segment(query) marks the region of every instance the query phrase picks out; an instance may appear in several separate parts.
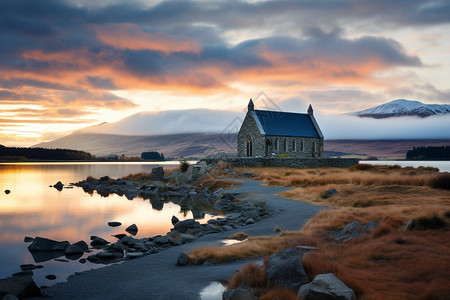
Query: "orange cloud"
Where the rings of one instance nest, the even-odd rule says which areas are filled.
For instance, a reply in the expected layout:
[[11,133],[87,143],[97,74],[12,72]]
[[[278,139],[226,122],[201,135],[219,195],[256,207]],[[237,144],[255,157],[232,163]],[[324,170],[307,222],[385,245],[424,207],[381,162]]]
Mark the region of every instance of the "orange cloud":
[[196,41],[181,35],[174,36],[162,32],[154,33],[148,33],[141,30],[138,25],[129,23],[120,23],[116,24],[112,23],[108,23],[104,25],[94,25],[92,26],[97,35],[98,39],[103,43],[122,50],[143,50],[158,51],[167,54],[174,52],[183,52],[198,53],[202,50],[200,44]]

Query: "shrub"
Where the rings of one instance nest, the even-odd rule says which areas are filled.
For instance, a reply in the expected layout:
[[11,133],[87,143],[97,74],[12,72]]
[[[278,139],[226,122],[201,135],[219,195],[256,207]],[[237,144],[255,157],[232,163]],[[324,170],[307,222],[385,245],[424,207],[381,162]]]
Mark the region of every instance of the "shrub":
[[412,229],[419,230],[438,229],[446,226],[445,222],[442,219],[437,216],[432,216],[434,217],[422,217],[415,219],[411,227]]
[[431,181],[430,179],[430,186],[434,188],[438,188],[443,189],[450,190],[450,173],[444,173],[434,177]]
[[286,153],[277,155],[277,157],[285,158],[288,157],[293,157],[289,154],[284,154]]
[[179,160],[180,164],[180,171],[183,172],[187,172],[190,165],[190,163],[185,159],[181,159]]
[[369,164],[356,164],[352,166],[348,169],[355,170],[364,170],[362,171],[370,170],[374,169],[374,166]]
[[266,271],[262,268],[253,263],[250,263],[240,270],[230,279],[229,286],[230,289],[234,289],[239,287],[243,285],[253,288],[265,288],[267,285],[267,278]]

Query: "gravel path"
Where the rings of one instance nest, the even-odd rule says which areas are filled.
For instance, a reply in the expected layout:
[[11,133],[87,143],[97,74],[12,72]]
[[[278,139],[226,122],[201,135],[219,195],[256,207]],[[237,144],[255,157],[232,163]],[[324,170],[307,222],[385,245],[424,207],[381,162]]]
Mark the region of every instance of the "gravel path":
[[275,226],[291,230],[299,229],[315,214],[323,208],[301,202],[289,200],[275,195],[290,188],[283,187],[270,187],[262,186],[260,181],[246,179],[242,179],[243,185],[229,191],[249,194],[245,199],[263,199],[270,208],[274,210],[275,214],[254,224],[241,227],[225,233],[211,234],[206,235],[191,243],[168,249],[156,254],[146,256],[139,259],[98,269],[86,271],[70,277],[67,282],[57,284],[45,290],[52,299],[200,299],[199,295],[202,289],[214,281],[228,280],[234,273],[247,263],[247,261],[241,261],[228,264],[205,266],[191,266],[179,267],[175,265],[179,253],[201,245],[217,244],[229,234],[242,231],[250,235],[271,235]]

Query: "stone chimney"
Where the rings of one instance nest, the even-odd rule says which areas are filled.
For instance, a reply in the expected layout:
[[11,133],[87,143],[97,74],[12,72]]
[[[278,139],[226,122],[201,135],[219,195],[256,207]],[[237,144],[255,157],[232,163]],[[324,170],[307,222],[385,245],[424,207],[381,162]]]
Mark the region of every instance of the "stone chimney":
[[309,114],[307,115],[313,115],[313,109],[310,103],[307,113]]
[[248,111],[253,111],[254,109],[254,104],[251,98],[248,105]]

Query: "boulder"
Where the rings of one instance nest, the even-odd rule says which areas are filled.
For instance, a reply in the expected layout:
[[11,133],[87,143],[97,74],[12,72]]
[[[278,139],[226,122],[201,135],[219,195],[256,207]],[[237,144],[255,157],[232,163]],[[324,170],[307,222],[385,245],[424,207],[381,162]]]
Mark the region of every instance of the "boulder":
[[326,191],[325,190],[324,197],[326,199],[328,199],[334,196],[339,194],[339,192],[334,188]]
[[72,245],[71,245],[67,248],[66,249],[64,254],[67,256],[73,255],[80,254],[84,253],[84,250],[79,246],[74,244]]
[[61,192],[64,186],[61,182],[62,181],[58,181],[55,185],[52,186]]
[[60,242],[40,237],[36,237],[33,241],[28,247],[29,252],[30,251],[39,252],[46,252],[65,251],[70,245],[71,244],[67,241]]
[[74,245],[75,245],[81,248],[84,252],[88,252],[89,251],[89,247],[87,243],[82,240],[80,241],[79,241],[73,244]]
[[252,292],[249,291],[245,289],[239,288],[223,292],[222,299],[225,300],[258,300],[259,298],[253,295]]
[[170,244],[174,244],[174,239],[167,235],[163,236],[157,237],[154,239],[155,244],[160,245]]
[[177,259],[176,265],[179,266],[184,266],[188,264],[190,260],[189,255],[188,257],[187,253],[183,252],[181,253],[180,253]]
[[125,231],[133,235],[136,235],[138,231],[138,226],[137,228],[136,224],[133,224],[131,225],[125,229]]
[[159,166],[152,168],[152,180],[155,181],[163,181],[164,179],[164,172],[163,167]]
[[105,240],[104,239],[99,237],[95,237],[91,242],[91,245],[94,246],[103,246],[108,244],[109,242]]
[[132,253],[128,253],[127,252],[126,257],[132,259],[139,258],[144,256],[144,253],[140,252],[134,252]]
[[187,219],[182,221],[177,222],[174,226],[174,229],[182,233],[184,233],[189,229],[197,227],[201,224],[193,219]]
[[332,273],[325,274],[321,274],[317,275],[311,283],[303,285],[298,292],[298,296],[302,297],[307,300],[318,300],[327,299],[334,300],[332,299],[341,300],[352,300],[356,299],[356,297],[353,290],[348,287]]
[[273,255],[269,258],[268,263],[268,267],[266,271],[268,279],[269,285],[273,287],[284,287],[290,289],[298,289],[300,286],[309,282],[309,280],[303,267],[300,260],[303,254],[301,250],[294,248],[288,248]]
[[108,226],[113,227],[117,227],[122,225],[122,223],[120,222],[108,222]]
[[24,298],[37,297],[41,295],[40,290],[37,286],[33,280],[31,275],[25,275],[27,276],[13,277],[9,277],[4,279],[0,279],[0,293],[11,294],[19,298]]
[[27,236],[25,236],[24,241],[26,243],[32,242],[34,239],[34,238]]

